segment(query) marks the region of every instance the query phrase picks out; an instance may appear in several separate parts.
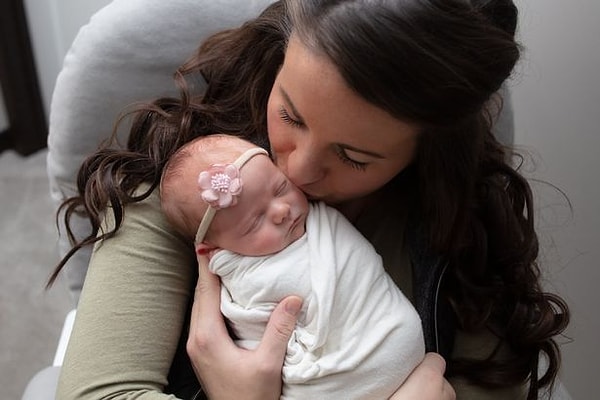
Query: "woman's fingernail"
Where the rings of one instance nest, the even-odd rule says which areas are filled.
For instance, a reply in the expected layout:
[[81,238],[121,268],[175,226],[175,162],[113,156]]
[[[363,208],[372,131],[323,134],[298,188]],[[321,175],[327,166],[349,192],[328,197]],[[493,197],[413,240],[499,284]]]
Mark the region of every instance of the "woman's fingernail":
[[302,304],[302,301],[298,299],[291,299],[286,302],[285,308],[286,312],[293,316],[296,316],[299,312],[301,308]]

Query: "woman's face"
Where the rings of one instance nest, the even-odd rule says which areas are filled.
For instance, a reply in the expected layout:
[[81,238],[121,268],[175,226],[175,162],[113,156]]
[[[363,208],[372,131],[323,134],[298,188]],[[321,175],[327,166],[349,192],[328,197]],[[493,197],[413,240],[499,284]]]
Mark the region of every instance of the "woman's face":
[[270,145],[276,163],[292,182],[302,189],[311,199],[323,200],[330,204],[336,204],[365,196],[380,188],[408,165],[413,159],[417,144],[417,127],[397,119],[381,109],[367,102],[349,88],[335,67],[327,58],[313,53],[292,36],[289,43],[284,62],[275,82],[269,99],[267,114]]

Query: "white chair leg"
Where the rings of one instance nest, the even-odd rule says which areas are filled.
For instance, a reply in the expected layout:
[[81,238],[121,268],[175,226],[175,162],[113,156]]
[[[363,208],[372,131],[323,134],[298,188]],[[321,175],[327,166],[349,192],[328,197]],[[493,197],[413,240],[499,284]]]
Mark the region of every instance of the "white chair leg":
[[53,366],[61,366],[63,362],[67,346],[72,329],[76,313],[76,309],[72,309],[67,315],[64,322],[61,334],[53,362]]

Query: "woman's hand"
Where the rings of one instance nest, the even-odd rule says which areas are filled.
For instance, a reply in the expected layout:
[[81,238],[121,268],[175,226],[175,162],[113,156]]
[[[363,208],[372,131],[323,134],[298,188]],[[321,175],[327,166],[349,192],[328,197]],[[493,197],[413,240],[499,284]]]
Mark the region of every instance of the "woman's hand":
[[402,385],[389,400],[456,400],[456,395],[454,389],[444,377],[445,367],[445,361],[438,353],[427,353],[423,361],[413,371]]
[[199,275],[192,311],[187,350],[195,372],[202,385],[203,389],[211,400],[228,399],[279,399],[281,392],[281,373],[288,341],[293,331],[302,302],[300,298],[291,296],[281,301],[272,314],[259,347],[254,350],[247,350],[237,347],[229,335],[220,310],[220,279],[208,270],[208,258],[202,255],[198,255]]

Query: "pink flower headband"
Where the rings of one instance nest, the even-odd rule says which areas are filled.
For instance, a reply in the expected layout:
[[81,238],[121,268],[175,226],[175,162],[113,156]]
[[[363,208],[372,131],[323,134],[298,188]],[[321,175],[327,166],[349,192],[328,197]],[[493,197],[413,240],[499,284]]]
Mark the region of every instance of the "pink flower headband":
[[242,190],[242,183],[239,170],[253,157],[260,154],[268,155],[267,151],[259,147],[255,147],[248,150],[243,153],[231,164],[214,164],[207,170],[200,173],[198,179],[198,184],[201,191],[201,197],[209,205],[200,223],[195,239],[196,244],[202,242],[214,217],[217,210],[235,205],[238,197]]

